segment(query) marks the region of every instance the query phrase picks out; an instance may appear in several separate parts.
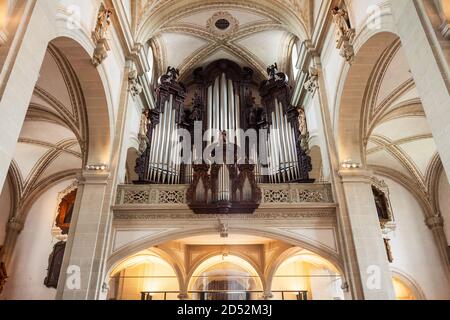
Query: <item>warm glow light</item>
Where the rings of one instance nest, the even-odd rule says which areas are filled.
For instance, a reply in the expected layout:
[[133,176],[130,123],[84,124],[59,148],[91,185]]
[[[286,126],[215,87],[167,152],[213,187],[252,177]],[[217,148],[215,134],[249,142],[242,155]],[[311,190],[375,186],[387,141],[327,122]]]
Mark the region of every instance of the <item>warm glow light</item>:
[[93,165],[88,165],[86,166],[86,170],[93,171],[104,171],[108,169],[108,166],[104,164],[95,164]]
[[396,295],[396,299],[399,300],[416,300],[416,298],[413,292],[405,283],[398,279],[394,277],[393,279],[393,283]]
[[342,168],[347,169],[357,169],[362,167],[363,166],[359,163],[355,162],[351,160],[345,160],[341,165]]

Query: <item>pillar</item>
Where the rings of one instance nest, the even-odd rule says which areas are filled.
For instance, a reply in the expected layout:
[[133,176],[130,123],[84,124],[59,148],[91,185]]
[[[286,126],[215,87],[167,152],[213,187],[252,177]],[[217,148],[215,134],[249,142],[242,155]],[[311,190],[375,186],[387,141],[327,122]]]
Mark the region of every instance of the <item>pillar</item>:
[[[385,300],[394,299],[395,296],[386,253],[371,187],[368,177],[368,172],[359,172],[359,178],[355,171],[342,172],[337,150],[336,138],[333,131],[331,116],[323,73],[323,68],[320,57],[313,53],[313,62],[318,74],[318,91],[319,98],[325,138],[327,145],[333,191],[335,202],[339,204],[337,210],[338,239],[340,251],[344,262],[344,277],[342,286],[346,299],[365,300]],[[373,272],[373,266],[378,267],[380,277],[381,288],[377,290],[372,289],[367,286],[370,274],[366,272]]]
[[346,213],[340,213],[348,215],[349,226],[355,246],[354,258],[356,259],[359,269],[359,278],[361,279],[363,292],[365,300],[391,300],[395,299],[395,293],[392,280],[392,276],[388,260],[386,249],[383,241],[382,232],[372,191],[372,187],[370,179],[372,173],[358,169],[353,170],[344,170],[340,171],[345,197],[347,208]]
[[445,171],[450,182],[450,77],[448,64],[438,40],[435,35],[432,26],[421,5],[420,0],[390,0],[391,7],[398,33],[402,43],[406,57],[418,91],[421,98],[423,107],[428,121]]
[[105,204],[109,206],[106,195],[108,183],[109,174],[104,172],[84,172],[82,177],[79,182],[76,201],[67,243],[65,255],[62,267],[58,286],[57,299],[74,300],[82,300],[93,299],[100,294],[101,286],[97,280],[100,270],[101,257],[98,256],[97,247],[99,243],[98,239],[104,236],[109,229],[102,221],[102,215]]

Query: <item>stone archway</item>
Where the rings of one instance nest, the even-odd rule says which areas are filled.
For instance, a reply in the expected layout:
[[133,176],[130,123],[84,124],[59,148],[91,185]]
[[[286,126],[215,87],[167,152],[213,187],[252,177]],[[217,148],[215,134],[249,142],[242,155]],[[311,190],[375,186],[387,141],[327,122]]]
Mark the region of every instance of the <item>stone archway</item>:
[[353,65],[349,68],[342,90],[339,95],[337,114],[338,120],[336,129],[338,138],[337,143],[339,158],[341,162],[350,161],[353,163],[365,164],[364,147],[365,143],[362,139],[362,122],[363,108],[366,103],[367,86],[379,57],[383,52],[392,42],[398,38],[395,34],[388,32],[380,32],[370,37],[360,48],[356,54]]

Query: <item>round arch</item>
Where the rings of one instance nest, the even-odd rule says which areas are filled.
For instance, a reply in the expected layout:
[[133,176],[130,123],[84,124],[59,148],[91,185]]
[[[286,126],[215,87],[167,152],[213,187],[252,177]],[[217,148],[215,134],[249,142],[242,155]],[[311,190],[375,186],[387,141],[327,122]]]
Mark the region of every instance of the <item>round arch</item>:
[[419,300],[426,300],[426,297],[423,291],[418,283],[411,277],[407,274],[400,270],[396,268],[392,268],[392,270],[393,280],[397,280],[398,281],[408,288],[413,293],[415,298]]
[[[261,273],[252,261],[242,255],[239,255],[234,252],[227,256],[228,261],[226,262],[236,266],[236,267],[246,271],[245,272],[251,276],[253,281],[254,281],[255,289],[260,289],[261,292],[265,292],[265,287],[266,287],[263,275]],[[215,253],[207,256],[202,259],[192,267],[192,269],[186,280],[186,292],[190,291],[195,290],[195,285],[198,281],[196,277],[208,271],[208,268],[210,268],[220,264],[222,262],[220,259],[222,255]]]
[[173,273],[176,277],[179,291],[184,287],[184,277],[183,273],[177,263],[169,256],[160,250],[156,250],[152,248],[153,249],[142,252],[139,253],[121,261],[111,272],[109,276],[109,280],[112,280],[116,274],[131,267],[139,265],[145,263],[159,263],[171,268]]
[[[265,278],[267,290],[270,291],[272,290],[273,280],[274,277],[281,265],[293,256],[300,253],[304,249],[296,247],[294,248],[290,248],[282,252],[267,268],[265,274]],[[343,278],[344,276],[344,272],[342,266],[334,263],[325,258],[321,257],[326,260],[340,273]]]
[[[263,290],[267,287],[264,278],[264,276],[262,272],[254,262],[245,255],[241,253],[236,251],[230,250],[229,257],[234,257],[243,261],[247,264],[247,267],[251,267],[249,271],[252,271],[254,275],[258,275],[258,278],[260,282],[261,287]],[[194,264],[189,272],[186,277],[186,288],[188,291],[192,284],[193,278],[196,272],[201,269],[202,265],[206,264],[206,263],[214,258],[223,255],[219,252],[212,252],[201,259]]]
[[[217,234],[216,227],[198,227],[198,228],[186,230],[175,230],[166,232],[157,237],[151,236],[125,246],[109,256],[107,260],[105,277],[108,277],[110,273],[119,262],[134,254],[163,243],[192,236],[213,234]],[[228,232],[231,234],[244,234],[265,237],[286,242],[292,245],[297,246],[310,251],[320,256],[329,261],[339,269],[337,270],[343,270],[343,263],[339,254],[326,247],[305,238],[295,237],[277,230],[269,230],[254,228],[242,228],[234,227]]]
[[[144,43],[153,37],[153,36],[161,27],[175,18],[181,15],[189,13],[200,8],[211,9],[215,9],[220,2],[219,0],[210,1],[207,5],[203,0],[181,0],[174,3],[170,3],[170,5],[161,4],[148,9],[151,9],[151,13],[145,15],[137,36],[138,42]],[[296,36],[301,39],[309,39],[309,32],[306,23],[295,12],[292,8],[284,4],[282,0],[275,1],[273,0],[248,0],[243,3],[238,0],[229,1],[228,7],[235,7],[255,11],[267,15],[270,11],[270,14],[287,27],[287,30]],[[223,6],[218,8],[223,9]]]
[[74,70],[79,82],[84,100],[86,110],[88,127],[88,141],[87,160],[87,164],[109,164],[111,152],[111,141],[112,137],[111,130],[112,127],[111,122],[110,110],[104,83],[98,70],[92,63],[91,57],[81,44],[75,40],[65,36],[52,39],[50,43],[61,51],[71,66]]
[[371,25],[371,21],[366,21],[366,24],[362,26],[354,41],[355,58],[352,65],[345,63],[342,67],[338,81],[339,85],[335,94],[333,127],[337,141],[338,155],[341,162],[348,160],[364,164],[365,160],[364,151],[364,142],[361,137],[363,109],[367,92],[366,88],[372,75],[372,72],[380,56],[387,47],[398,38],[397,32],[392,13],[383,11],[377,19],[377,29]]
[[392,42],[398,38],[395,34],[388,32],[381,32],[374,35],[365,42],[355,55],[354,63],[349,69],[341,92],[337,101],[339,107],[336,109],[338,120],[336,129],[337,133],[339,160],[342,162],[349,160],[358,163],[365,164],[363,135],[362,128],[362,121],[363,109],[366,104],[366,100],[367,88],[375,66],[379,58],[383,52]]

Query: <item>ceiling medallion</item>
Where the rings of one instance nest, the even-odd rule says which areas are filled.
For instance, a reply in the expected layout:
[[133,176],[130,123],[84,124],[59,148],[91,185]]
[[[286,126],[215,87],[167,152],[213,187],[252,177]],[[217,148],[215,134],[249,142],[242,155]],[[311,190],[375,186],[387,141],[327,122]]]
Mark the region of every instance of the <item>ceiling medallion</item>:
[[215,35],[220,36],[227,36],[232,34],[238,31],[239,27],[239,21],[235,18],[228,12],[217,12],[209,19],[208,19],[206,27],[208,31]]

